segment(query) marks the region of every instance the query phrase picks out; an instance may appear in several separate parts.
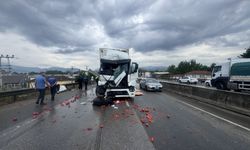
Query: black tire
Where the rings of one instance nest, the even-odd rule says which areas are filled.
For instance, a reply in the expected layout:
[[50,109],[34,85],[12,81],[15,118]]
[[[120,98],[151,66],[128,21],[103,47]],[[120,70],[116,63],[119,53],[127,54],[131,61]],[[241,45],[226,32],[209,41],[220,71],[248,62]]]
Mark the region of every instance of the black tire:
[[108,105],[112,105],[113,103],[112,99],[105,99],[100,97],[96,97],[93,101],[93,105],[95,106],[99,106],[106,105],[107,106]]
[[190,81],[187,81],[187,84],[190,84]]
[[204,84],[208,87],[210,87],[209,83]]
[[226,89],[226,87],[223,82],[216,82],[215,86],[217,89],[224,90]]
[[96,89],[96,96],[99,97],[104,97],[106,89],[105,91],[105,88],[102,86],[97,86]]

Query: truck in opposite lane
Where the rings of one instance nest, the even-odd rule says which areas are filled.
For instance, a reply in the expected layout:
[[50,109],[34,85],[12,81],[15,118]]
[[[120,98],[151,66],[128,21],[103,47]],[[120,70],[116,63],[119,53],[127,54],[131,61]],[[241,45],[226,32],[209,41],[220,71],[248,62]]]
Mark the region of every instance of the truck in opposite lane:
[[235,59],[228,59],[228,61],[224,63],[216,64],[214,68],[213,68],[211,84],[218,89],[227,90],[241,91],[242,90],[250,90],[250,59],[248,58],[237,58]]

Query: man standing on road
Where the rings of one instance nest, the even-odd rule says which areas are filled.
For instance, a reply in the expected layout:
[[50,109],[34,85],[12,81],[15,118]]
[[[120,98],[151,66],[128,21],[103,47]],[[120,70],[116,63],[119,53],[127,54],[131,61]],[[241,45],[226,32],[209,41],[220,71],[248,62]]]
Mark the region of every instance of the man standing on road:
[[79,77],[77,77],[76,81],[78,84],[79,91],[80,90],[82,90],[83,78],[81,74],[80,73]]
[[52,101],[54,101],[56,92],[57,92],[57,81],[55,77],[53,76],[51,77],[50,78],[49,76],[48,81],[50,85],[51,100]]
[[45,83],[48,87],[49,85],[46,80],[45,75],[44,71],[43,73],[42,71],[40,74],[36,76],[35,81],[35,89],[39,91],[39,95],[37,99],[36,104],[44,105],[47,104],[42,101],[44,101],[46,86],[45,87]]
[[85,72],[84,75],[84,79],[83,79],[85,86],[85,91],[87,91],[88,81],[89,81],[89,77],[88,74],[89,76],[88,72]]

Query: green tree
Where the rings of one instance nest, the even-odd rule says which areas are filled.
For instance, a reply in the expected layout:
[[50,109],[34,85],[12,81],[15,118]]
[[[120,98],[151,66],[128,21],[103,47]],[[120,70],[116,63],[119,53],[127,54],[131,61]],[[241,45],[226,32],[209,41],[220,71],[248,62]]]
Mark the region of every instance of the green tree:
[[172,73],[176,73],[176,66],[174,65],[170,65],[167,70],[168,72],[174,74]]
[[50,70],[46,71],[46,74],[64,74],[64,72],[56,70]]
[[170,65],[168,68],[168,72],[173,73],[184,74],[191,71],[196,70],[203,70],[210,71],[210,67],[207,66],[196,62],[197,61],[193,59],[189,61],[184,60],[186,61],[182,61],[178,64],[177,68],[175,65]]
[[178,65],[177,69],[177,73],[183,74],[191,71],[192,70],[191,66],[191,62],[185,61],[181,61]]
[[250,47],[246,49],[246,52],[245,52],[239,56],[242,58],[250,58]]
[[214,63],[213,62],[210,66],[208,71],[212,71],[216,64]]

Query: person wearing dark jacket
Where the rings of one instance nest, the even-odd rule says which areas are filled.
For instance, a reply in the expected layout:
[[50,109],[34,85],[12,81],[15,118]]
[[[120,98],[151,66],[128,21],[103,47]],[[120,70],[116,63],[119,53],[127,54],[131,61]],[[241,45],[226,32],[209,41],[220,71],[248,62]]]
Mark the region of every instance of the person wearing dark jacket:
[[82,76],[79,76],[77,80],[78,84],[78,87],[81,91],[82,89],[83,80]]
[[85,91],[87,91],[88,82],[89,78],[88,80],[88,74],[87,71],[84,75],[84,79],[83,80],[85,87]]
[[54,101],[56,92],[57,92],[57,81],[55,77],[50,77],[49,76],[48,81],[50,85],[51,99],[53,101]]

